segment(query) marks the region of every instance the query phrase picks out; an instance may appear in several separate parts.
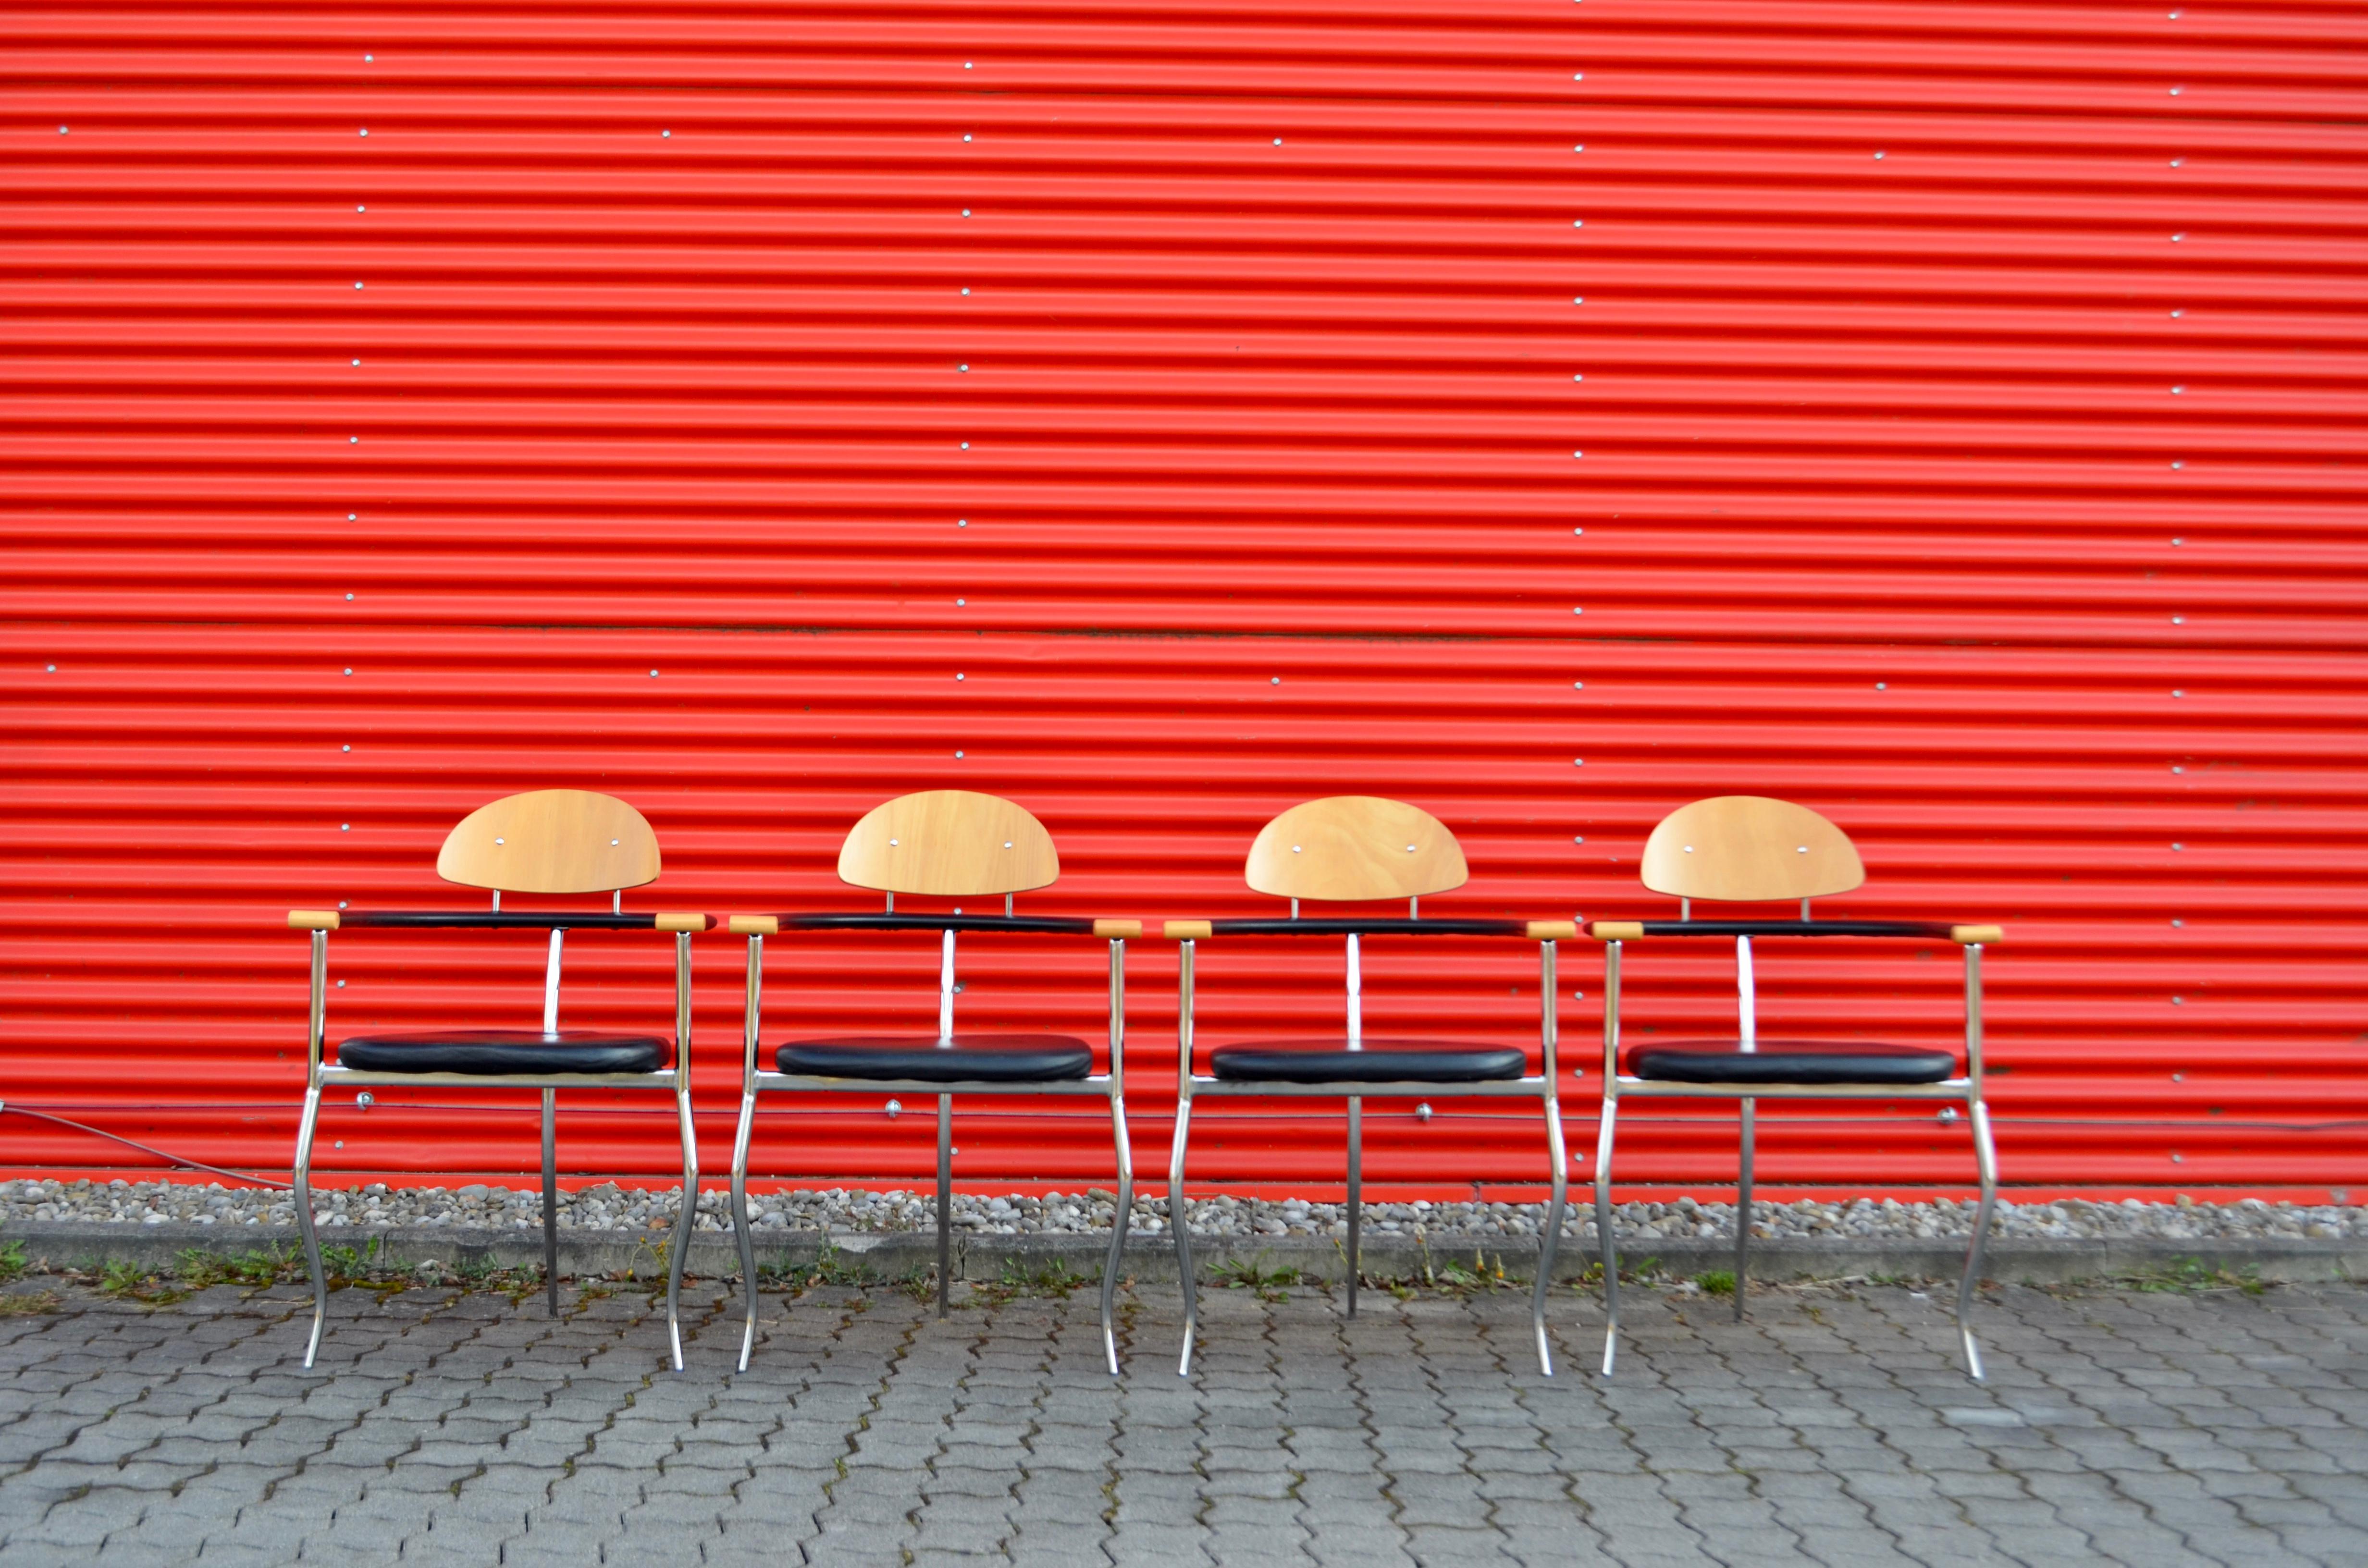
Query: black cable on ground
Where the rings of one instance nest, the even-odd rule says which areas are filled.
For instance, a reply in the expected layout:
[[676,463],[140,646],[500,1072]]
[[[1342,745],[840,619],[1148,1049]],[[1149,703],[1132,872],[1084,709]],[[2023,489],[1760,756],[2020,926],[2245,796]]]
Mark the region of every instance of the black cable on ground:
[[126,1137],[44,1111],[0,1101],[0,1111],[29,1117],[118,1142],[164,1161],[173,1166],[198,1170],[267,1187],[292,1191],[292,1184],[247,1173],[236,1172],[174,1154]]

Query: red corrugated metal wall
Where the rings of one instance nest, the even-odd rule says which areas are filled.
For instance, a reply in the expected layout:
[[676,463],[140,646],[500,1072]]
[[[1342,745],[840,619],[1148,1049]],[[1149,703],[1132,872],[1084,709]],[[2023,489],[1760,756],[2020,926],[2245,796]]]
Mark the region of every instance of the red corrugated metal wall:
[[[1475,876],[1435,912],[1634,915],[1642,835],[1683,800],[1742,790],[1811,802],[1857,836],[1873,874],[1850,912],[2004,920],[1989,1006],[2006,1176],[2035,1186],[2364,1187],[2362,483],[2368,10],[2358,5],[1648,4],[1645,0],[665,6],[575,1],[488,9],[271,4],[11,11],[0,19],[6,813],[0,823],[0,1092],[225,1164],[285,1166],[301,1074],[304,941],[279,926],[290,904],[444,903],[431,860],[449,824],[494,794],[561,783],[617,791],[653,817],[669,868],[639,907],[863,907],[830,874],[844,827],[887,793],[955,783],[1016,796],[1053,828],[1067,874],[1025,909],[1155,916],[1245,911],[1239,858],[1258,823],[1298,798],[1356,790],[1417,800],[1463,836]],[[533,940],[335,937],[331,1028],[478,1016],[531,1022],[540,999]],[[1950,952],[1768,954],[1770,1017],[1804,1030],[1945,1038],[1955,1016]],[[517,1172],[534,1157],[518,1108],[393,1094],[327,1118],[338,1169]],[[1525,1034],[1538,1005],[1528,950],[1374,949],[1373,1026]],[[931,945],[776,942],[773,1031],[930,1013]],[[1781,1186],[1964,1181],[1964,1134],[1905,1116],[1770,1127],[1760,1168]],[[1543,1157],[1531,1121],[1378,1109],[1369,1171],[1436,1190],[1537,1180]],[[1209,944],[1205,1036],[1335,1016],[1336,955]],[[1096,953],[978,943],[965,952],[966,1019],[1092,1027]],[[871,1111],[777,1117],[759,1163],[814,1176],[909,1178],[928,1167],[928,1128]],[[964,1172],[1080,1185],[1108,1170],[1099,1124],[1030,1114],[964,1118]],[[1209,1119],[1212,1176],[1337,1180],[1338,1127],[1283,1108]],[[575,943],[570,1022],[662,1018],[661,947],[586,934]],[[1156,1165],[1173,1076],[1173,949],[1133,953],[1135,1124]],[[712,1167],[727,1148],[741,952],[721,935],[700,944],[700,1075]],[[672,1153],[660,1108],[585,1103],[561,1142],[572,1169],[661,1174]],[[1731,1005],[1717,966],[1645,948],[1631,969],[1636,1026],[1712,1026]],[[1727,1122],[1638,1124],[1623,1143],[1639,1181],[1719,1177],[1732,1156]],[[1564,960],[1575,1148],[1590,1148],[1600,955],[1575,944]],[[9,1118],[6,1162],[114,1165],[107,1147]]]

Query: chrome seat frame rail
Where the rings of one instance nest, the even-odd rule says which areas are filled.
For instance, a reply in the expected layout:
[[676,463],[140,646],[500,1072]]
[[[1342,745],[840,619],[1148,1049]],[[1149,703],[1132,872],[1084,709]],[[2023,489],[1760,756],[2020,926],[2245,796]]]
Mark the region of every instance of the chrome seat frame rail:
[[[1762,1099],[1942,1100],[1962,1102],[1967,1106],[1981,1194],[1954,1305],[1962,1356],[1969,1378],[1985,1381],[1980,1351],[1971,1327],[1972,1304],[1997,1197],[1997,1157],[1988,1111],[1984,1098],[1981,945],[1964,944],[1965,1075],[1921,1085],[1845,1084],[1733,1085],[1642,1079],[1619,1074],[1622,940],[1605,942],[1604,1083],[1595,1174],[1595,1201],[1607,1320],[1600,1375],[1608,1379],[1614,1370],[1618,1338],[1619,1264],[1611,1194],[1617,1109],[1622,1096],[1736,1099],[1740,1136],[1734,1268],[1734,1312],[1741,1322],[1747,1292],[1753,1187],[1756,1101]],[[1736,936],[1739,1049],[1747,1053],[1757,1050],[1756,992],[1750,936]]]
[[[748,1163],[757,1096],[774,1092],[935,1096],[937,1103],[937,1316],[945,1318],[950,1301],[953,1100],[957,1095],[1028,1096],[1096,1096],[1108,1100],[1118,1179],[1116,1213],[1100,1290],[1100,1321],[1108,1370],[1115,1377],[1121,1369],[1115,1333],[1115,1293],[1133,1201],[1133,1174],[1124,1101],[1125,939],[1109,938],[1109,1072],[1079,1078],[1033,1083],[870,1078],[788,1074],[759,1069],[764,936],[751,933],[748,942],[742,1096],[731,1168],[731,1197],[746,1307],[738,1368],[748,1369],[757,1325],[757,1268],[746,1199]],[[955,932],[942,930],[938,1044],[950,1050],[954,1033]]]
[[[1541,940],[1541,1074],[1533,1077],[1466,1083],[1418,1080],[1302,1083],[1263,1079],[1224,1079],[1193,1072],[1196,940],[1180,941],[1179,984],[1179,1090],[1170,1162],[1167,1206],[1182,1284],[1184,1324],[1178,1374],[1189,1376],[1197,1332],[1197,1285],[1185,1195],[1186,1169],[1193,1102],[1196,1098],[1241,1096],[1345,1098],[1347,1108],[1347,1316],[1356,1316],[1361,1232],[1362,1100],[1371,1097],[1534,1097],[1540,1100],[1551,1162],[1550,1201],[1542,1232],[1531,1309],[1533,1336],[1542,1373],[1553,1376],[1553,1363],[1544,1314],[1567,1197],[1567,1155],[1558,1100],[1557,943]],[[1360,938],[1352,933],[1347,937],[1347,1049],[1362,1051]]]
[[[547,1310],[553,1318],[559,1313],[557,1253],[556,1091],[561,1088],[642,1088],[669,1092],[675,1098],[683,1165],[681,1200],[669,1247],[667,1297],[669,1346],[673,1370],[684,1369],[679,1302],[684,1260],[695,1215],[699,1176],[697,1145],[689,1093],[691,1037],[690,934],[676,931],[674,1066],[650,1073],[479,1074],[350,1069],[324,1063],[327,931],[314,928],[312,935],[311,994],[307,1086],[293,1165],[296,1214],[313,1294],[313,1320],[302,1365],[311,1369],[323,1339],[327,1292],[312,1199],[311,1168],[317,1120],[325,1091],[337,1086],[403,1085],[426,1087],[529,1088],[541,1090],[542,1208]],[[556,1033],[564,926],[551,929],[545,980],[543,1032]]]

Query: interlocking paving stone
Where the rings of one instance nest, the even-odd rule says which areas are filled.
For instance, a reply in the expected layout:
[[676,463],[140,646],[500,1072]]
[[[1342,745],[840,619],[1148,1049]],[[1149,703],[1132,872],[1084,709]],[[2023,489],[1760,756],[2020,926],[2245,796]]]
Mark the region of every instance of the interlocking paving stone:
[[898,1291],[827,1288],[765,1300],[751,1371],[736,1374],[737,1296],[709,1281],[686,1292],[687,1373],[669,1371],[662,1312],[639,1292],[565,1296],[564,1314],[444,1288],[338,1295],[318,1370],[300,1368],[306,1304],[295,1291],[217,1289],[155,1309],[69,1288],[60,1311],[0,1327],[0,1562],[777,1563],[1276,1564],[1900,1564],[2123,1562],[2135,1568],[2368,1562],[2368,1290],[2333,1285],[2187,1294],[2004,1289],[1987,1293],[1980,1321],[1993,1380],[1977,1387],[1957,1371],[1946,1311],[1899,1289],[1759,1291],[1745,1324],[1678,1295],[1632,1289],[1618,1378],[1594,1377],[1602,1318],[1591,1297],[1558,1292],[1553,1312],[1560,1376],[1537,1373],[1520,1293],[1363,1295],[1353,1321],[1322,1290],[1210,1291],[1193,1376],[1178,1379],[1178,1303],[1154,1287],[1123,1300],[1127,1376],[1107,1376],[1090,1293],[1055,1300],[962,1293],[949,1321]]

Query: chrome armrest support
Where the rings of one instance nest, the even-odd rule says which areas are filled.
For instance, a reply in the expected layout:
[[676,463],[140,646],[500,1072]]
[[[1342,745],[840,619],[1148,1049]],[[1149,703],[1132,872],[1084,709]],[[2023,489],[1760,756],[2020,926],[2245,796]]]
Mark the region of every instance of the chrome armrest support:
[[1618,1070],[1622,943],[1616,939],[1606,942],[1605,950],[1605,992],[1602,1031],[1604,1054],[1603,1070],[1606,1097],[1616,1097],[1619,1079]]
[[1179,1084],[1188,1096],[1194,1074],[1193,1059],[1196,945],[1195,940],[1186,939],[1180,943],[1179,970],[1178,1056]]
[[1982,945],[1969,943],[1964,947],[1964,959],[1966,1076],[1970,1084],[1972,1096],[1978,1101],[1983,1096],[1982,952]]
[[324,1061],[325,1017],[326,940],[327,931],[315,927],[311,933],[310,992],[307,1055],[307,1085],[312,1088],[319,1087]]
[[1109,1074],[1110,1093],[1114,1096],[1123,1096],[1124,1069],[1123,1065],[1125,991],[1124,970],[1126,945],[1124,938],[1110,939],[1109,1008]]
[[1555,1094],[1558,1076],[1558,942],[1547,941],[1540,943],[1542,1073],[1550,1096]]
[[755,1093],[761,1025],[763,945],[763,934],[751,934],[748,938],[745,1010],[743,1096]]
[[675,1069],[679,1093],[687,1094],[689,1089],[692,1021],[690,935],[687,932],[677,932],[676,937],[676,1037]]

